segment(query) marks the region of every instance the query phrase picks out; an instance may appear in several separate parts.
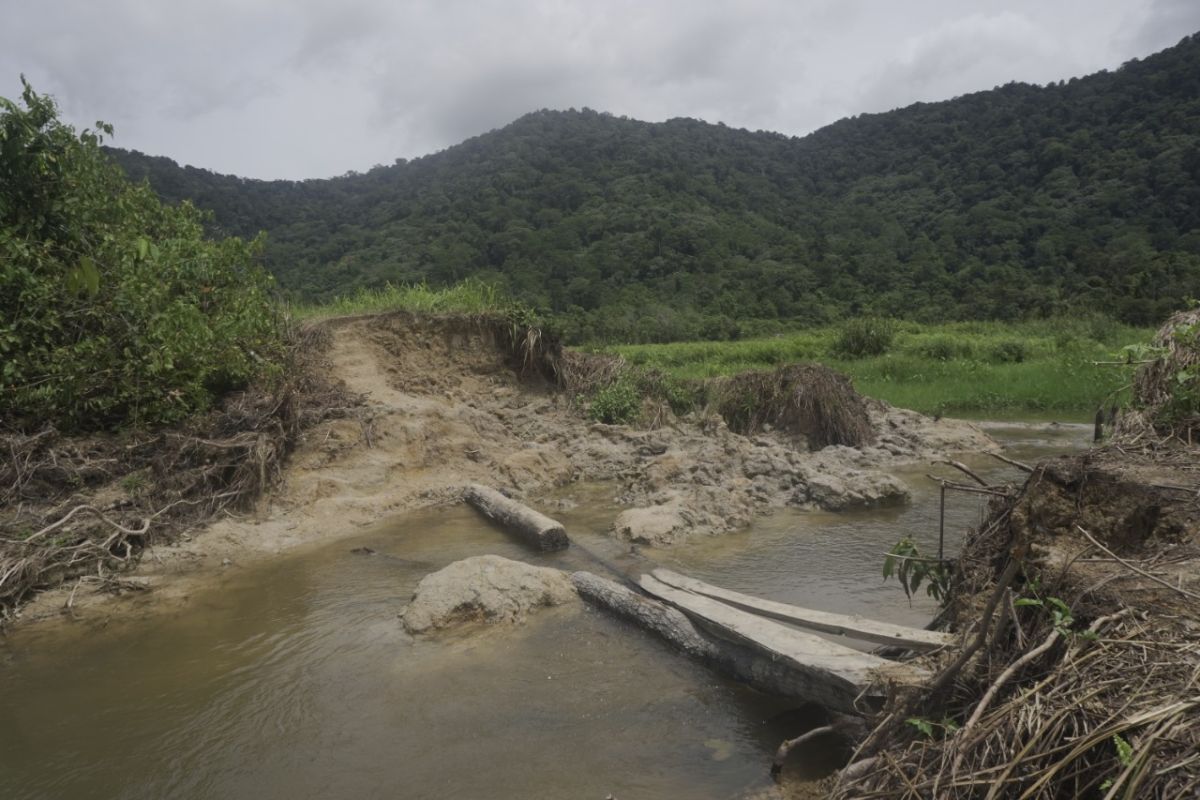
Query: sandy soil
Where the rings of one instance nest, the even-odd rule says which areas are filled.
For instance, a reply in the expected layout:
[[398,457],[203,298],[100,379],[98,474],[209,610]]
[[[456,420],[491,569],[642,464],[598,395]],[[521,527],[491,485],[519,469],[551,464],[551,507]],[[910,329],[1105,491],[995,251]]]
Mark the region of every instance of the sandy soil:
[[618,480],[628,510],[613,532],[633,541],[664,545],[688,536],[717,534],[744,526],[754,514],[783,505],[832,509],[903,500],[903,489],[887,471],[895,466],[958,452],[995,449],[995,443],[971,424],[950,420],[939,421],[877,403],[871,405],[872,421],[880,435],[876,445],[859,451],[837,446],[811,454],[772,434],[749,438],[731,433],[717,416],[670,419],[654,430],[587,423],[568,397],[537,380],[520,381],[487,329],[464,330],[462,322],[387,315],[330,320],[333,338],[328,360],[348,389],[368,396],[363,418],[334,420],[311,429],[287,466],[283,483],[249,515],[221,519],[149,554],[128,580],[131,590],[116,604],[113,595],[79,592],[65,611],[70,587],[45,592],[21,611],[22,622],[65,618],[102,623],[111,613],[135,613],[184,604],[199,585],[254,561],[348,535],[385,518],[425,506],[456,501],[464,484],[478,481],[529,499],[552,487],[578,480]]

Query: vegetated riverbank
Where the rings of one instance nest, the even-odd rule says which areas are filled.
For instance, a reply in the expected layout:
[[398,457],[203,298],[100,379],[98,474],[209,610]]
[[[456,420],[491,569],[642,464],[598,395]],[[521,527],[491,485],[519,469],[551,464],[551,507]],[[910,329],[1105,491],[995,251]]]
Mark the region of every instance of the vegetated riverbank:
[[818,361],[848,375],[862,394],[921,412],[972,417],[1088,420],[1098,407],[1124,401],[1129,377],[1125,370],[1093,362],[1111,362],[1122,347],[1148,341],[1153,331],[1122,325],[1102,316],[1005,323],[979,322],[924,325],[916,323],[883,321],[883,338],[855,353],[854,342],[844,342],[847,326],[821,328],[758,339],[724,342],[694,342],[600,347],[600,351],[619,355],[635,366],[659,370],[678,379],[706,378],[801,361]]
[[1001,489],[985,522],[969,536],[954,566],[942,619],[963,636],[963,648],[935,660],[936,676],[917,691],[898,691],[837,781],[834,797],[968,798],[985,797],[1194,797],[1200,789],[1200,626],[1200,446],[1200,375],[1200,311],[1177,314],[1159,332],[1135,380],[1135,409],[1122,416],[1111,444],[1081,455],[1052,459],[1033,468],[1024,486]]
[[897,693],[836,784],[832,797],[963,798],[1004,797],[1192,797],[1200,786],[1200,767],[1194,755],[1200,743],[1200,648],[1197,643],[1200,614],[1200,505],[1200,448],[1154,442],[1138,447],[1120,445],[1040,463],[1026,483],[994,501],[987,521],[968,538],[956,563],[950,598],[941,618],[963,637],[963,647],[934,660],[936,678],[917,691]]
[[[275,490],[241,516],[224,516],[175,548],[155,547],[186,533],[186,527],[160,525],[162,509],[178,502],[190,509],[195,499],[172,483],[178,477],[169,460],[143,466],[114,457],[131,439],[106,439],[104,467],[79,485],[69,479],[40,497],[47,476],[96,461],[74,441],[48,436],[25,447],[38,457],[13,459],[7,469],[23,470],[22,501],[5,504],[3,526],[26,534],[5,540],[3,554],[11,610],[30,594],[59,586],[25,609],[25,617],[57,616],[66,605],[74,614],[97,599],[96,589],[118,593],[159,587],[158,595],[186,594],[186,588],[171,588],[169,576],[272,553],[356,529],[392,513],[457,499],[464,483],[483,481],[523,496],[575,480],[616,480],[626,509],[613,533],[633,543],[660,544],[737,529],[759,512],[781,506],[838,509],[905,500],[905,489],[887,472],[893,465],[995,446],[973,426],[948,420],[937,421],[878,403],[856,400],[868,435],[851,448],[840,444],[809,454],[804,444],[828,422],[819,411],[799,428],[762,418],[748,436],[734,432],[721,414],[696,412],[679,419],[664,401],[646,400],[635,426],[595,423],[570,387],[573,374],[596,378],[587,356],[561,352],[541,332],[495,314],[418,315],[399,313],[333,318],[306,329],[313,349],[308,369],[336,388],[335,414],[310,414],[308,423],[293,428],[295,448]],[[281,457],[288,449],[266,435],[269,425],[228,431],[241,450],[220,439],[188,436],[208,474],[228,483],[251,467],[260,490],[272,485],[280,460],[261,462],[249,457],[266,446]],[[170,430],[154,434],[160,446],[176,437]],[[128,567],[141,560],[136,580],[129,580]],[[210,513],[233,509],[194,503]],[[835,380],[826,391],[850,391]],[[204,520],[199,512],[191,518],[193,528]],[[214,483],[213,497],[227,492]]]

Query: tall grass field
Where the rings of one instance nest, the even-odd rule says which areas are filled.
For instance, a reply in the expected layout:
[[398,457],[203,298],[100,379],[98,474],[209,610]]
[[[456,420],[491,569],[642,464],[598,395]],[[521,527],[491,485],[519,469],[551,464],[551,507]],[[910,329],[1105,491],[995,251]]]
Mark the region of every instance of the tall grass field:
[[805,361],[821,362],[849,375],[860,393],[929,414],[1013,419],[1025,418],[1087,421],[1099,407],[1122,401],[1131,377],[1131,367],[1095,363],[1119,361],[1121,347],[1149,341],[1154,331],[1120,324],[1103,317],[1049,319],[1016,323],[969,322],[928,325],[880,320],[884,332],[864,346],[855,346],[858,328],[829,327],[751,340],[595,347],[591,349],[618,354],[634,365],[659,369],[678,378],[705,378]]
[[[1098,408],[1124,400],[1133,369],[1115,363],[1123,346],[1149,342],[1154,330],[1123,325],[1100,315],[1019,322],[964,322],[929,325],[891,320],[852,320],[842,325],[730,342],[688,342],[642,345],[593,345],[584,349],[621,355],[633,366],[659,370],[679,379],[707,378],[801,362],[820,362],[849,375],[860,393],[924,413],[982,418],[1088,421]],[[299,320],[403,310],[415,313],[510,314],[520,308],[502,292],[483,282],[471,280],[441,289],[419,284],[363,290],[325,304],[292,307],[291,314]]]

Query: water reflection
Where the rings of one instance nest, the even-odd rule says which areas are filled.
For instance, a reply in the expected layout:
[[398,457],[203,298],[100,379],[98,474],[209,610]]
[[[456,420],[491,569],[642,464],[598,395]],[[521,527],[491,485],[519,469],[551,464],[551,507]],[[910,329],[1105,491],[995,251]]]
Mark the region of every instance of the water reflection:
[[[0,645],[4,680],[0,687],[0,798],[131,798],[524,797],[725,798],[765,783],[772,752],[780,740],[814,724],[813,711],[788,709],[672,654],[658,641],[587,608],[556,608],[521,628],[429,642],[407,638],[395,617],[422,575],[460,558],[485,552],[570,569],[599,569],[581,549],[538,556],[481,521],[467,508],[413,514],[326,548],[234,573],[219,587],[195,597],[184,611],[96,631],[18,633]],[[586,548],[634,574],[660,563],[731,588],[807,605],[921,625],[933,608],[924,596],[908,603],[895,583],[884,583],[878,572],[884,550],[906,533],[926,548],[936,543],[936,490],[919,469],[906,475],[916,494],[912,507],[836,515],[781,512],[760,520],[748,532],[703,540],[674,549],[633,553],[604,534],[616,513],[607,487],[571,487],[573,509],[554,512]],[[1004,431],[1016,456],[1028,458],[1085,442],[1085,432],[1011,427]],[[956,532],[979,518],[978,498],[955,498],[946,529]],[[837,754],[821,750],[806,766],[816,773]],[[980,467],[999,477],[1007,468],[996,463]],[[356,546],[373,549],[376,555],[351,553]]]

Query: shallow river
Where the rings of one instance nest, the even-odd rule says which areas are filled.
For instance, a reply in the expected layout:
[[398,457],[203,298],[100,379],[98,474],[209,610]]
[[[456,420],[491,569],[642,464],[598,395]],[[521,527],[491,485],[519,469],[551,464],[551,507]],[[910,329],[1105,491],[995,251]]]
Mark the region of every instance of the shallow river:
[[[645,634],[587,608],[541,611],[521,628],[417,642],[404,635],[396,617],[421,576],[465,556],[489,553],[566,568],[604,571],[580,548],[538,557],[461,507],[407,515],[332,544],[250,567],[229,566],[222,583],[192,597],[184,609],[102,629],[21,631],[0,642],[0,798],[606,798],[731,798],[767,785],[770,758],[779,741],[813,725],[811,714],[717,677]],[[924,595],[907,602],[897,583],[880,579],[881,556],[901,535],[912,535],[927,553],[937,548],[938,492],[920,469],[904,475],[915,489],[911,507],[840,515],[782,512],[758,520],[749,531],[666,550],[632,553],[603,534],[617,512],[605,487],[569,487],[557,497],[568,510],[546,509],[565,523],[575,542],[635,575],[660,563],[730,588],[808,606],[922,625],[934,608]],[[990,429],[1017,458],[1031,459],[1085,445],[1087,430],[1011,424]],[[947,507],[947,552],[954,553],[963,528],[978,521],[982,507],[977,495],[951,495]],[[788,768],[814,777],[833,766],[836,753],[812,749]],[[1002,464],[972,461],[996,478],[1010,473]],[[356,547],[372,547],[378,555],[351,554]]]

